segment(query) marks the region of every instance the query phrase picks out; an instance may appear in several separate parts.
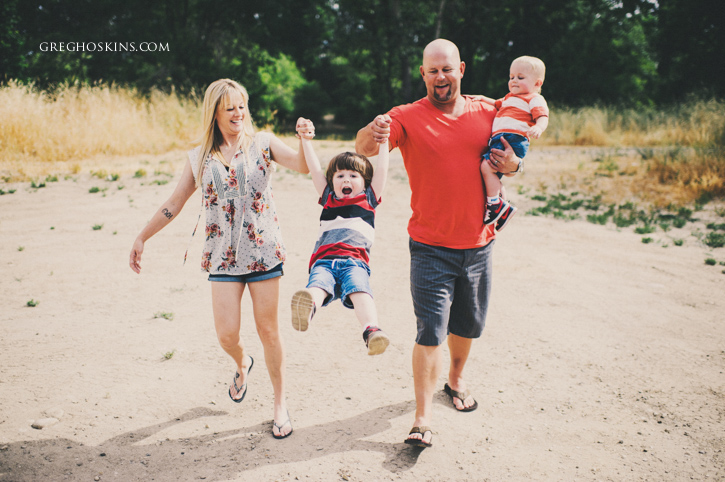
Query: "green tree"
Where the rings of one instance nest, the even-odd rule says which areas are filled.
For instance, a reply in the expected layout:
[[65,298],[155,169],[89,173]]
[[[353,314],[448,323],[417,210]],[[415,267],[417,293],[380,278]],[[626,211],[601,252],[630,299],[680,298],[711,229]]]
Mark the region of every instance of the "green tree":
[[725,11],[721,2],[713,0],[660,0],[658,11],[658,32],[656,46],[658,61],[658,71],[661,80],[660,101],[669,102],[682,99],[687,94],[696,93],[702,96],[710,96],[725,97],[725,18]]
[[24,38],[19,30],[21,20],[18,10],[18,0],[5,0],[0,6],[0,81],[5,81],[20,77],[27,66],[27,62],[23,54],[24,44]]

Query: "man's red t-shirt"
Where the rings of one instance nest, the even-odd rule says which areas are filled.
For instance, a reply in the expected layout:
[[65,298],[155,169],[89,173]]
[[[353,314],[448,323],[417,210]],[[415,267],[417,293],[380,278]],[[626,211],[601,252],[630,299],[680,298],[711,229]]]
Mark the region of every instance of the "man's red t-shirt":
[[484,246],[495,237],[494,224],[484,226],[485,194],[480,171],[481,156],[487,146],[496,112],[495,108],[482,101],[475,101],[465,95],[465,112],[455,119],[438,110],[427,98],[391,109],[388,113],[392,119],[389,143],[391,148],[400,147],[412,191],[411,202],[413,213],[408,225],[409,236],[414,240],[426,244],[457,249],[466,249]]

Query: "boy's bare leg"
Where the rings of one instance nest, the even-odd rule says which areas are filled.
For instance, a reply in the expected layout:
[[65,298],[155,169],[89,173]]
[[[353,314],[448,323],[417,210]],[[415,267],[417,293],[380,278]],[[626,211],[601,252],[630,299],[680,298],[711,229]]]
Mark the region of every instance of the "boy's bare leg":
[[350,300],[354,307],[355,314],[360,324],[363,329],[369,326],[378,326],[378,321],[376,307],[373,298],[367,293],[359,292],[349,294]]
[[[349,298],[353,305],[356,316],[362,328],[366,330],[363,335],[367,346],[369,355],[375,355],[383,353],[389,344],[389,338],[378,327],[378,321],[376,308],[374,300],[368,293],[360,292],[350,293]],[[374,330],[368,330],[368,328],[377,328]]]
[[292,318],[292,322],[293,328],[299,331],[306,331],[311,320],[315,312],[317,307],[321,307],[328,295],[328,293],[320,288],[314,287],[299,290],[294,294],[291,302]]

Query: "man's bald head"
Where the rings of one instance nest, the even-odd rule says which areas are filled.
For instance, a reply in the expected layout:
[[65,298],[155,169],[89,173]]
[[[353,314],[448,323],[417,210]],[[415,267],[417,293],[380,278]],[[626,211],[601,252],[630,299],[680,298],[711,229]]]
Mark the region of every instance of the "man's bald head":
[[455,60],[456,63],[460,63],[460,54],[457,46],[451,41],[444,39],[436,39],[428,44],[424,49],[423,54],[423,63],[425,64],[426,57],[442,55],[446,56],[451,60]]
[[444,105],[452,105],[460,100],[460,80],[463,76],[465,65],[460,59],[460,54],[456,45],[451,41],[444,39],[436,39],[426,46],[423,53],[423,64],[419,69],[426,87],[427,97],[432,103],[440,108]]

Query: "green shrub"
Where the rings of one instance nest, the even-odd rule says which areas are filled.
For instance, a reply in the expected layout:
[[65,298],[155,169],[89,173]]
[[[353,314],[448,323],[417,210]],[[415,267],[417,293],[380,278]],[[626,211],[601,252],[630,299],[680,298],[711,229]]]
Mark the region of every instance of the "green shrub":
[[717,233],[713,231],[707,234],[704,239],[704,243],[708,246],[712,248],[719,248],[725,246],[725,233]]

